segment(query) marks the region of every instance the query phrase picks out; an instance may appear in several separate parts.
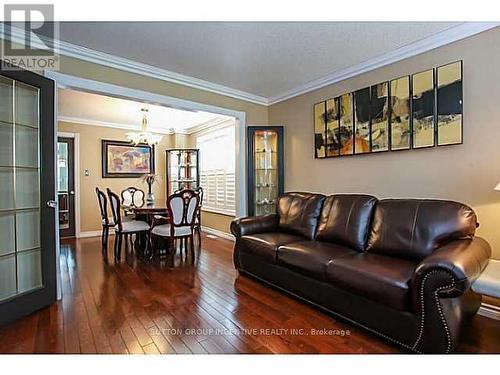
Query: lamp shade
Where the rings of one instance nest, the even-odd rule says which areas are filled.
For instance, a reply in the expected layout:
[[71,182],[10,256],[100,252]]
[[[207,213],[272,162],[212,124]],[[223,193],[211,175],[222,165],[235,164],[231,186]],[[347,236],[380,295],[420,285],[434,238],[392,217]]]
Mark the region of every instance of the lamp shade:
[[494,190],[499,191],[500,191],[500,183],[498,183],[494,188]]

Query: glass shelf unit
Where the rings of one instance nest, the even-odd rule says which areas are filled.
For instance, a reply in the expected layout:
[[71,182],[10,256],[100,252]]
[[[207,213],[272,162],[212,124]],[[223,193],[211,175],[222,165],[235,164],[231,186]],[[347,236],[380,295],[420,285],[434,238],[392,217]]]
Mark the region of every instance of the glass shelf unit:
[[284,193],[283,167],[283,127],[279,126],[252,126],[247,129],[248,149],[248,214],[258,216],[276,212],[276,205],[278,196]]
[[166,151],[166,178],[167,196],[180,189],[196,189],[199,185],[199,149],[171,149]]

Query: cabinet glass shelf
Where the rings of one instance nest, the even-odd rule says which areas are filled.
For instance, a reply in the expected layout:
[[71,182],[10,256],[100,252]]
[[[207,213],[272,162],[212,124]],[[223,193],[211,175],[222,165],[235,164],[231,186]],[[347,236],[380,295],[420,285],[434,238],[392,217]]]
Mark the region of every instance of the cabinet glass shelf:
[[262,215],[275,212],[277,199],[279,195],[283,193],[283,128],[278,126],[264,127],[259,127],[248,127],[248,179],[249,183],[248,190],[248,215]]
[[176,191],[182,189],[196,189],[199,185],[199,149],[172,149],[170,150],[166,150],[166,175],[167,197]]

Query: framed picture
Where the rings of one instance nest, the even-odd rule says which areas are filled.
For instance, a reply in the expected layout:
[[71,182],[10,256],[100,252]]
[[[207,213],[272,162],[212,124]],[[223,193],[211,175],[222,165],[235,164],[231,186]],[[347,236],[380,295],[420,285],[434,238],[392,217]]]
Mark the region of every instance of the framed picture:
[[391,150],[408,150],[411,146],[410,137],[411,133],[410,118],[411,111],[410,94],[410,76],[405,76],[391,81],[389,90],[390,94],[390,115],[389,117],[391,138]]
[[324,101],[314,105],[314,131],[315,139],[315,158],[326,158],[326,102]]
[[361,89],[354,92],[355,103],[354,110],[355,115],[354,120],[354,153],[357,154],[369,153],[371,151],[370,144],[370,87]]
[[353,121],[354,117],[353,106],[353,101],[352,94],[348,93],[343,95],[338,98],[339,110],[339,131],[340,151],[340,155],[353,155],[354,151],[354,130]]
[[426,71],[412,75],[412,125],[413,137],[412,142],[413,148],[420,148],[431,147],[435,145],[435,117],[434,113],[435,109],[434,80],[434,68]]
[[339,115],[338,98],[333,99],[326,100],[326,157],[332,157],[339,156],[340,149],[339,130]]
[[444,66],[438,67],[436,75],[437,87],[437,141],[438,145],[462,144],[462,136],[463,125],[462,110],[463,106],[462,97],[462,62],[458,61]]
[[371,87],[371,95],[370,104],[371,108],[370,112],[371,124],[370,128],[371,152],[389,151],[389,124],[388,115],[389,111],[388,98],[388,82],[384,82]]
[[145,174],[154,173],[154,147],[144,144],[134,145],[126,141],[122,141],[102,140],[102,178],[122,178],[139,177]]

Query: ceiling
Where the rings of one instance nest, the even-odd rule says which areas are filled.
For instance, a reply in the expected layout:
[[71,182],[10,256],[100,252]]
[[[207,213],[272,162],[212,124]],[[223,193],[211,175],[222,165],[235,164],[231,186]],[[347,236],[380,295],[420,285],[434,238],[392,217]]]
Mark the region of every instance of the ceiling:
[[266,98],[271,98],[328,75],[381,56],[461,24],[446,22],[300,22],[274,22],[270,23],[252,22],[62,22],[60,26],[60,38],[64,41],[173,72],[193,77]]
[[142,103],[134,101],[67,89],[58,89],[58,119],[62,121],[68,121],[91,125],[139,130],[142,117],[141,108],[148,108],[148,124],[151,131],[167,134],[172,133],[187,133],[213,126],[230,119],[229,117],[202,111],[189,111]]

